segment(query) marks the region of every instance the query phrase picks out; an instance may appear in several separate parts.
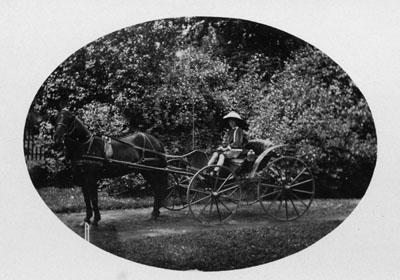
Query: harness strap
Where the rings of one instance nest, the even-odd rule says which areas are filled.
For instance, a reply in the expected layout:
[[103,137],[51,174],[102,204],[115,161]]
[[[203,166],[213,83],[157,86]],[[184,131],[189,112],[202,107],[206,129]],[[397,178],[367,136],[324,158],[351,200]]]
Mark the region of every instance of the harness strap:
[[87,151],[88,153],[90,149],[93,142],[93,139],[94,137],[91,133],[88,138],[85,142],[80,142],[76,140],[71,138],[72,137],[68,137],[69,140],[76,143],[83,145],[90,143],[89,147]]
[[71,135],[76,128],[75,123],[76,119],[75,115],[74,118],[71,124],[71,126],[72,126],[70,130],[64,123],[60,122],[57,123],[57,126],[61,126],[65,128],[67,132],[64,134],[68,136]]
[[[152,152],[152,154],[155,150],[153,145],[149,138],[143,133],[138,133],[142,136],[143,140],[143,144],[142,151],[143,151],[141,160],[139,161],[144,161],[145,159],[145,157],[144,156],[146,151],[148,152]],[[151,145],[152,149],[152,150],[147,149],[145,148],[146,144],[146,140]],[[160,154],[162,154],[161,152]]]
[[111,142],[113,140],[110,137],[106,136],[102,136],[102,139],[104,143],[104,156],[106,160],[108,160],[112,157],[113,153],[113,150]]
[[[145,144],[141,147],[135,144],[125,142],[119,139],[109,136],[104,136],[107,137],[111,142],[111,139],[118,142],[129,146],[135,149],[141,150],[143,151],[142,160],[144,157],[144,153],[147,152],[164,157],[171,158],[181,158],[189,156],[197,151],[195,150],[183,155],[170,155],[154,150],[154,146],[153,144],[147,136],[143,133],[138,133],[143,137],[144,141],[144,144],[148,141],[153,149],[153,150],[145,148]],[[76,128],[75,124],[68,132],[68,127],[64,124],[60,122],[60,123],[56,124],[66,128],[67,132],[66,134],[71,141],[84,145],[89,143],[89,145],[86,154],[89,154],[90,151],[94,140],[94,135],[90,134],[88,139],[84,142],[80,142],[75,140],[68,136],[76,129]],[[73,123],[74,124],[76,120],[75,116]]]
[[[107,136],[113,140],[129,146],[136,149],[141,150],[145,152],[149,152],[158,155],[168,158],[182,158],[187,157],[197,152],[197,150],[194,150],[186,154],[180,155],[171,155],[153,150],[148,149],[144,147],[140,147],[137,145],[125,142],[115,138],[114,138],[110,136]],[[143,133],[139,133],[144,137],[148,139],[147,140],[151,143],[147,136]],[[152,144],[153,149],[154,149],[153,145]]]
[[92,134],[89,139],[89,144],[86,154],[89,154],[91,148],[93,143],[94,138]]

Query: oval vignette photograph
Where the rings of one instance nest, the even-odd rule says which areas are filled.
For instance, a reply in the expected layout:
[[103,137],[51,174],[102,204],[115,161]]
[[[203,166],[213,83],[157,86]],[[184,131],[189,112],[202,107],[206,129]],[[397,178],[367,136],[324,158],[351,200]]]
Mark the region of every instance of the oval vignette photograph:
[[373,174],[377,157],[377,139],[374,122],[366,99],[347,73],[325,53],[297,37],[266,25],[240,19],[205,17],[181,17],[156,20],[124,28],[102,37],[82,47],[57,66],[39,88],[27,114],[23,145],[27,168],[34,187],[48,207],[66,227],[91,244],[116,256],[141,264],[173,270],[225,271],[253,267],[281,259],[307,248],[334,230],[349,216],[366,193]]

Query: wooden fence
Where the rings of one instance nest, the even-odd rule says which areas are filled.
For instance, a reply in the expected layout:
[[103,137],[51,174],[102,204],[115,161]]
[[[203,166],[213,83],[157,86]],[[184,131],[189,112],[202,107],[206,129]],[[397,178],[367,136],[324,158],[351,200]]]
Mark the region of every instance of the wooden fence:
[[37,145],[38,135],[35,135],[32,127],[27,126],[25,130],[24,137],[24,148],[25,158],[26,160],[39,161],[44,160],[44,152],[43,148],[39,145]]

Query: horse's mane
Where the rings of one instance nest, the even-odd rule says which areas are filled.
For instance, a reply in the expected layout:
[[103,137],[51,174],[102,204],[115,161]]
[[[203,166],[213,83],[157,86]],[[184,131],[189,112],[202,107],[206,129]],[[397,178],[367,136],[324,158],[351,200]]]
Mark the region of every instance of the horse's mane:
[[88,128],[83,122],[81,119],[75,116],[75,121],[80,125],[81,129],[83,129],[87,134],[91,134],[91,133]]

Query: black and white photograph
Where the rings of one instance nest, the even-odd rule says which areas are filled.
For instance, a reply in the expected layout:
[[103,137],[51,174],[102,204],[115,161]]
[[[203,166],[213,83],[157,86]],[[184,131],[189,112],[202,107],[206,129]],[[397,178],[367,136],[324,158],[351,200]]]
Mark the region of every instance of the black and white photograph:
[[[2,93],[2,112],[7,138],[4,152],[7,156],[2,173],[10,179],[2,186],[3,212],[7,214],[2,229],[7,229],[2,257],[10,267],[0,273],[6,279],[28,279],[31,271],[45,278],[74,279],[152,279],[160,273],[171,279],[186,277],[263,278],[276,275],[277,279],[339,279],[343,277],[392,279],[399,273],[392,264],[400,260],[395,234],[400,228],[396,216],[396,174],[398,132],[393,127],[397,117],[388,115],[397,101],[391,99],[395,71],[383,67],[389,54],[383,48],[372,57],[368,44],[375,50],[391,32],[367,21],[371,15],[387,12],[390,5],[372,10],[377,4],[355,5],[365,17],[354,21],[347,18],[356,14],[338,6],[325,4],[295,4],[301,11],[320,11],[319,19],[330,11],[341,11],[345,22],[332,24],[333,16],[321,22],[331,30],[324,30],[317,21],[275,2],[255,4],[250,13],[243,13],[241,5],[233,5],[233,13],[225,3],[182,8],[182,1],[171,1],[170,5],[153,0],[142,6],[137,1],[107,10],[108,1],[66,6],[65,16],[53,3],[40,20],[35,18],[43,4],[22,6],[6,3],[9,19],[21,10],[30,16],[4,38],[17,45],[17,33],[28,34],[19,46],[29,59],[15,57],[12,73],[20,73],[7,81],[6,91],[16,86],[29,92]],[[55,31],[45,27],[42,33],[28,23],[36,19],[38,27],[54,24]],[[369,22],[371,38],[365,36],[364,22]],[[65,35],[61,42],[51,38],[51,34]],[[45,65],[36,59],[34,49],[39,51]],[[17,114],[18,126],[11,126],[13,114]],[[131,18],[124,6],[140,16]],[[88,24],[80,30],[70,26],[73,21],[75,25]],[[264,18],[256,5],[269,11]],[[382,83],[391,88],[375,92]],[[388,23],[393,17],[393,8],[386,18]],[[10,52],[18,56],[18,48]],[[27,268],[25,273],[18,263]]]
[[[90,239],[92,244],[116,255],[136,262],[168,269],[214,271],[244,268],[277,260],[306,248],[337,227],[352,211],[367,190],[376,162],[377,139],[373,119],[365,98],[349,76],[325,54],[296,37],[264,25],[238,19],[185,17],[152,21],[126,28],[100,38],[75,52],[50,75],[36,95],[29,112],[24,143],[29,173],[38,192],[50,209],[75,232]],[[144,221],[145,212],[153,222]]]

